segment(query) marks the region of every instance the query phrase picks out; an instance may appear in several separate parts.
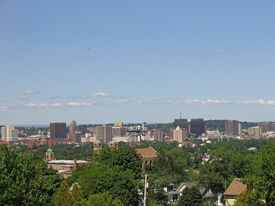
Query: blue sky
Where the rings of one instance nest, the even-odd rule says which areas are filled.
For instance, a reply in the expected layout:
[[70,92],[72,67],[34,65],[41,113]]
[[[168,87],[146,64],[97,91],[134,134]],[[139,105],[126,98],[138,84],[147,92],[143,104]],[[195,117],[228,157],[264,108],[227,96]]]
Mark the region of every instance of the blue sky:
[[127,122],[170,122],[182,112],[184,118],[203,117],[207,119],[234,119],[256,121],[275,120],[275,2],[271,0],[235,0],[227,1],[215,0],[169,1],[165,0],[137,1],[53,1],[25,1],[1,0],[0,5],[0,123],[25,124],[39,124],[54,121],[63,121],[70,122],[73,118],[80,123],[103,123],[121,120]]

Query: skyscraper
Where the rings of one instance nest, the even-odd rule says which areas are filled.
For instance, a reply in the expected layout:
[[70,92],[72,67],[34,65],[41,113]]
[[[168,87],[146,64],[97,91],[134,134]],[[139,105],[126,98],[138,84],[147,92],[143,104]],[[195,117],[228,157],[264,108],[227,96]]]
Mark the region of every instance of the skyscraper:
[[67,134],[66,123],[58,122],[59,123],[54,122],[56,123],[50,123],[50,138],[56,140],[62,140],[66,139]]
[[205,134],[205,124],[204,119],[200,118],[196,119],[191,119],[190,124],[190,134],[195,136],[198,137],[202,135],[204,132]]
[[99,140],[103,142],[104,144],[108,144],[111,140],[112,142],[112,128],[111,126],[103,125],[101,126],[97,126],[96,129],[97,140]]
[[77,133],[76,135],[77,129],[77,125],[75,120],[74,119],[71,123],[71,124],[69,128],[69,138],[71,142],[75,142],[79,143],[79,140],[77,138]]
[[162,130],[160,129],[155,129],[153,135],[154,133],[154,140],[156,141],[163,142],[164,140],[164,134]]
[[177,127],[177,128],[173,130],[173,140],[178,142],[181,143],[187,138],[186,133],[186,131],[183,127],[183,129],[178,126]]
[[114,126],[113,128],[112,126],[112,136],[115,137],[121,137],[125,136],[127,131],[125,127],[118,126]]
[[273,130],[272,126],[272,122],[261,122],[257,125],[261,127],[263,133],[265,133],[269,131],[272,131]]
[[241,125],[239,121],[233,120],[229,120],[231,121],[227,121],[225,124],[225,134],[229,136],[230,137],[234,137],[241,136]]
[[18,137],[18,132],[17,128],[16,130],[14,126],[10,125],[6,125],[6,127],[2,127],[1,130],[1,136],[3,141],[16,141]]
[[175,127],[179,126],[181,128],[185,128],[188,132],[189,130],[189,123],[187,119],[183,119],[179,118],[180,119],[175,119],[173,123],[174,128]]

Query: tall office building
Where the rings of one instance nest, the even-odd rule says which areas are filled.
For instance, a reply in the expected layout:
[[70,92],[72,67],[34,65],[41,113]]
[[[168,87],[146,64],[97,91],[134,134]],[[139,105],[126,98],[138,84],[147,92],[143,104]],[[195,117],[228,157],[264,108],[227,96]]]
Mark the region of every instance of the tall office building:
[[189,130],[189,123],[187,119],[183,119],[179,118],[180,119],[175,119],[173,123],[174,128],[175,127],[179,127],[178,126],[181,128],[185,128],[188,132]]
[[66,139],[67,133],[66,123],[58,122],[59,123],[54,122],[56,123],[50,123],[50,138],[56,140],[62,140]]
[[154,139],[155,141],[162,142],[164,141],[164,134],[162,130],[160,129],[156,129],[153,131]]
[[125,136],[127,131],[125,127],[119,126],[115,126],[113,127],[112,128],[112,136],[115,137],[121,137]]
[[69,128],[69,138],[71,142],[79,142],[77,139],[77,132],[76,134],[77,130],[77,124],[75,120],[74,119],[71,123],[70,127]]
[[200,118],[196,119],[191,119],[190,124],[190,134],[195,136],[198,137],[202,135],[204,132],[205,134],[205,123],[204,119]]
[[3,141],[16,141],[18,137],[18,132],[17,128],[16,130],[14,126],[10,125],[6,125],[6,127],[2,127],[1,130],[1,137]]
[[104,144],[108,144],[111,140],[112,142],[112,128],[111,126],[103,125],[101,126],[97,126],[96,129],[97,140],[99,140],[103,142]]
[[173,130],[173,140],[178,142],[181,143],[187,138],[186,131],[183,127],[183,129],[178,126],[177,128]]
[[257,125],[261,127],[263,133],[265,133],[269,131],[272,131],[273,130],[272,126],[272,122],[261,122]]
[[234,137],[241,136],[241,125],[239,121],[233,120],[229,120],[231,121],[227,121],[225,124],[225,134],[229,136],[230,137]]

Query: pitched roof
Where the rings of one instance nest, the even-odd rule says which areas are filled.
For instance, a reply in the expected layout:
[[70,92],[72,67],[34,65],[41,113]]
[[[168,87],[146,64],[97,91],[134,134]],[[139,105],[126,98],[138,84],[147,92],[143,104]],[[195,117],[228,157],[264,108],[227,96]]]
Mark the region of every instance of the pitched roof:
[[241,193],[247,189],[247,185],[242,183],[240,179],[238,178],[234,178],[234,179],[224,193],[224,195],[235,196],[239,195]]
[[151,147],[147,147],[149,148],[140,148],[136,149],[136,152],[144,158],[145,157],[157,157],[157,151]]

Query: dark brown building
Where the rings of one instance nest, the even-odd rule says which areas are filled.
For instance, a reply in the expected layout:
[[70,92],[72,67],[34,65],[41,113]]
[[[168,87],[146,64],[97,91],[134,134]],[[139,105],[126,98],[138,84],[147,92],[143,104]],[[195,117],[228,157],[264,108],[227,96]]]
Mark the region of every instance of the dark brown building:
[[56,140],[62,140],[66,139],[67,134],[66,123],[61,123],[61,122],[59,123],[50,123],[50,138]]
[[191,119],[190,124],[190,134],[195,136],[198,137],[202,135],[204,132],[205,134],[205,123],[204,119],[199,118],[197,119]]

